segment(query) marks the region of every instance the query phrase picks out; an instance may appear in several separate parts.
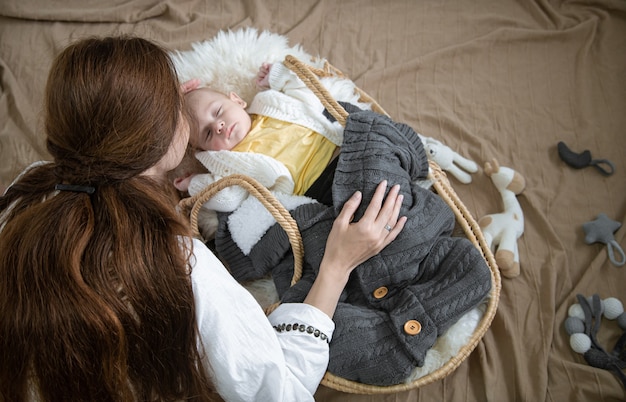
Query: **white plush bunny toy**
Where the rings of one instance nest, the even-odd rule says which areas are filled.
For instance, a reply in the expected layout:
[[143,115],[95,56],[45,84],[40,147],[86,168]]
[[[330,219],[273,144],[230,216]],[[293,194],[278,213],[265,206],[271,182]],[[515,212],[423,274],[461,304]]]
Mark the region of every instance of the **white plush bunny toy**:
[[437,163],[441,168],[441,169],[450,173],[458,180],[462,183],[467,184],[472,181],[470,174],[478,171],[478,167],[475,162],[462,156],[450,148],[434,138],[424,136],[420,134],[423,143],[429,159],[430,159]]

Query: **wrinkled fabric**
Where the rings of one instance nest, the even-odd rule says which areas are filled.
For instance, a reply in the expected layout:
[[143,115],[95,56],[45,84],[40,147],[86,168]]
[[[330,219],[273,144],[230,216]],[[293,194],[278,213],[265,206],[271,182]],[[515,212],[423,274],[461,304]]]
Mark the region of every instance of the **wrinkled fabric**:
[[[626,75],[626,2],[619,0],[567,1],[563,0],[485,0],[434,2],[406,0],[312,1],[287,2],[280,0],[132,0],[66,0],[6,0],[0,7],[0,187],[9,185],[18,173],[35,160],[49,159],[43,139],[41,105],[51,59],[69,42],[84,36],[128,33],[153,39],[170,48],[188,50],[193,42],[212,38],[218,31],[251,26],[288,36],[290,45],[301,44],[308,53],[325,57],[378,102],[394,120],[405,122],[422,134],[437,139],[482,167],[491,157],[523,174],[528,185],[518,199],[524,212],[525,230],[519,242],[521,273],[517,278],[503,280],[496,317],[474,351],[448,376],[415,389],[379,396],[351,394],[320,386],[315,397],[322,402],[364,402],[380,398],[395,402],[434,401],[469,402],[500,401],[545,401],[586,400],[602,402],[624,401],[626,394],[623,386],[610,371],[590,367],[570,346],[563,324],[577,294],[617,297],[626,304],[626,271],[611,264],[604,244],[586,245],[582,225],[602,212],[623,225],[613,236],[624,249],[626,245],[626,148],[624,144],[626,97],[623,80]],[[449,175],[451,186],[475,219],[503,210],[500,194],[480,169],[466,186]],[[593,168],[575,170],[559,159],[556,145],[562,140],[576,153],[588,149],[594,157],[614,161],[616,173],[606,178]],[[623,332],[613,321],[602,324],[602,345],[612,345]]]

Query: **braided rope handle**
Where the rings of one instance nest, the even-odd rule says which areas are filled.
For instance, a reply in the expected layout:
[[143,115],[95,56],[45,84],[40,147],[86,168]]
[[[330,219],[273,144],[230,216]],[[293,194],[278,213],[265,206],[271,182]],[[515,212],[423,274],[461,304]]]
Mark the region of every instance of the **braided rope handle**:
[[294,271],[291,283],[292,286],[299,281],[302,275],[303,259],[303,248],[302,239],[297,224],[294,219],[287,210],[268,189],[251,177],[239,174],[235,174],[223,178],[206,187],[200,192],[194,196],[182,199],[179,203],[179,206],[183,212],[190,210],[189,215],[190,223],[194,236],[198,237],[202,237],[198,229],[198,215],[202,205],[223,189],[235,185],[240,186],[258,199],[266,208],[285,231],[289,239],[294,255]]
[[[327,61],[325,61],[323,70],[304,63],[292,55],[286,55],[284,62],[285,66],[295,73],[318,98],[331,115],[344,127],[348,114],[345,110],[333,97],[320,81],[318,77],[326,77],[333,76],[343,78],[346,76],[340,70],[333,66]],[[355,85],[356,90],[360,96],[360,101],[371,103],[373,110],[388,116],[388,114],[373,98],[364,91]]]
[[[324,60],[324,65],[323,69],[318,69],[314,67],[310,66],[309,67],[312,71],[320,77],[327,77],[332,76],[342,78],[347,78],[345,74],[340,70],[334,66],[330,64],[327,60]],[[360,96],[360,101],[370,103],[372,106],[372,110],[385,115],[390,116],[380,105],[377,101],[362,89],[355,85],[355,89]]]
[[303,63],[295,57],[287,54],[283,63],[299,77],[305,84],[320,100],[329,113],[343,126],[345,125],[348,114],[342,106],[335,100],[324,86],[320,82],[316,73],[314,72],[312,67]]

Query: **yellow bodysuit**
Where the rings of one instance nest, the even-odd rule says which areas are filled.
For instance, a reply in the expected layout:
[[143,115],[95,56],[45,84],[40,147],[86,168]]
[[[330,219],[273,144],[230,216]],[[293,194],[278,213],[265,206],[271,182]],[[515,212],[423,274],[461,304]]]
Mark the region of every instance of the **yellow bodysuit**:
[[300,125],[286,122],[265,116],[251,115],[252,123],[250,133],[231,151],[257,153],[269,156],[283,163],[291,173],[295,185],[294,193],[298,195],[304,194],[323,171],[329,163],[337,146],[320,134]]

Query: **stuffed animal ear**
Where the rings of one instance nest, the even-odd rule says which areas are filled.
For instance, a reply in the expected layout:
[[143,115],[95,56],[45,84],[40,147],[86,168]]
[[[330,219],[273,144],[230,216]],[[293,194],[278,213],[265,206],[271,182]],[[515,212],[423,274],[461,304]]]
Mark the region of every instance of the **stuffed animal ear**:
[[490,176],[495,173],[499,171],[499,165],[498,161],[494,158],[493,157],[491,161],[486,161],[484,167],[484,171],[487,176]]

